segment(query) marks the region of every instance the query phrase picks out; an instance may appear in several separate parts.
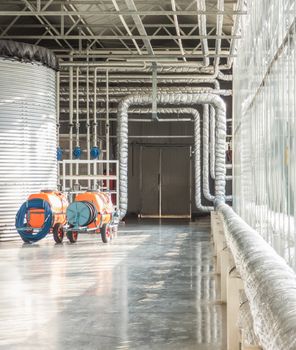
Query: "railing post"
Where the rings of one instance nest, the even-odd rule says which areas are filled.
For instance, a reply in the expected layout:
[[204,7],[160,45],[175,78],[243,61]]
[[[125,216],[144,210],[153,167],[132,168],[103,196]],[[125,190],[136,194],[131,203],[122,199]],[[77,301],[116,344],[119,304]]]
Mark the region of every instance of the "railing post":
[[243,288],[243,284],[241,279],[235,267],[228,273],[227,280],[227,350],[241,350],[240,331],[238,325],[238,319],[240,304],[240,292]]

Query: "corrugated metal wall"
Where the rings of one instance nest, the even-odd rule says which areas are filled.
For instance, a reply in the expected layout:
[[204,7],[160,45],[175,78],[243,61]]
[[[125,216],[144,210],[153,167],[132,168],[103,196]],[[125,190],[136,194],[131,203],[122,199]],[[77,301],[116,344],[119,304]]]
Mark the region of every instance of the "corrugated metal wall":
[[21,203],[25,201],[28,194],[45,189],[51,188],[56,189],[57,183],[56,140],[56,73],[51,69],[38,64],[26,63],[7,60],[0,58],[0,240],[10,239],[17,236],[14,226],[15,215]]
[[238,49],[238,55],[234,65],[234,153],[235,173],[234,188],[234,206],[236,211],[253,227],[261,233],[264,237],[287,261],[290,265],[296,268],[295,249],[296,238],[295,231],[296,208],[295,204],[296,186],[296,156],[295,151],[296,121],[295,117],[296,105],[295,89],[296,85],[295,18],[295,1],[285,0],[266,0],[262,1],[248,0],[248,15],[243,18],[243,37]]

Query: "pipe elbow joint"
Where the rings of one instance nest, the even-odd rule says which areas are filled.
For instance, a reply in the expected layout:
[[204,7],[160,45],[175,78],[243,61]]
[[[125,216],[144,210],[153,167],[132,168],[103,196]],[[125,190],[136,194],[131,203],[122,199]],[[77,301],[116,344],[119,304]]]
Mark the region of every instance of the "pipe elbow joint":
[[216,210],[221,203],[225,203],[226,201],[226,200],[225,196],[216,196],[214,200],[214,206]]

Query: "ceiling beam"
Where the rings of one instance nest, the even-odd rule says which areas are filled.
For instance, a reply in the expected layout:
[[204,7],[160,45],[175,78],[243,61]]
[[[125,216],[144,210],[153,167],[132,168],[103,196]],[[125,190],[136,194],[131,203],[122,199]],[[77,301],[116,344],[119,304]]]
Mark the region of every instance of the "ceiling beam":
[[233,10],[217,11],[187,11],[182,10],[172,11],[168,10],[158,11],[149,10],[145,11],[108,11],[55,11],[23,11],[4,11],[0,11],[0,16],[33,16],[62,16],[89,15],[101,17],[110,16],[119,16],[117,15],[134,16],[136,15],[141,16],[165,16],[169,15],[188,16],[194,16],[199,14],[204,15],[246,15],[248,11],[237,11]]
[[[120,36],[110,35],[84,35],[86,36],[80,35],[52,35],[50,36],[45,36],[42,40],[78,40],[82,39],[89,40],[97,39],[102,40],[131,40],[132,38],[138,40],[148,39],[151,40],[172,40],[176,39],[189,40],[198,40],[207,38],[208,40],[215,39],[240,39],[242,35],[227,35],[223,36],[211,35],[184,35],[180,36],[176,35],[149,35],[145,36],[141,35],[134,35],[131,37],[127,35]],[[4,37],[7,39],[18,40],[23,39],[30,40],[34,40],[39,39],[40,35],[8,35]]]
[[[105,24],[92,23],[88,25],[80,23],[77,27],[83,28],[87,28],[91,25],[91,28],[113,28],[115,25],[112,23],[108,24],[104,23]],[[31,29],[38,28],[44,28],[44,25],[40,24],[36,24],[32,23],[33,24],[13,24],[13,28],[33,28]],[[162,23],[156,23],[146,24],[145,22],[145,28],[157,28],[163,26],[167,28],[174,28],[175,26],[174,24]],[[198,27],[196,23],[189,24],[187,23],[179,23],[179,26],[183,28],[191,28],[189,29],[194,30]],[[65,30],[69,30],[72,26],[69,24],[65,24]],[[224,24],[223,27],[226,28],[232,28],[232,24]],[[51,27],[60,28],[60,25],[54,24],[53,23]],[[210,24],[206,26],[211,29],[213,28],[213,24]],[[118,25],[117,23],[116,27],[120,28],[124,28],[124,26],[122,25]]]
[[[132,17],[137,29],[141,36],[143,36],[143,41],[148,53],[148,54],[153,55],[154,53],[152,46],[147,35],[147,33],[143,23],[139,15],[137,14],[133,14]],[[133,0],[125,0],[125,2],[127,6],[131,13],[137,13],[137,9],[135,4]]]

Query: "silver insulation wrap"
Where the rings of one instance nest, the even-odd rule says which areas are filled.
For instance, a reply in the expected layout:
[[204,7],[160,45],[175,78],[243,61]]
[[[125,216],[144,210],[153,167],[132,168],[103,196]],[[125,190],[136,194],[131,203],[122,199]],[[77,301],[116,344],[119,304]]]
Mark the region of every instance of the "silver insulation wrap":
[[[224,201],[225,197],[225,176],[226,172],[225,165],[225,150],[226,128],[226,107],[224,102],[219,96],[212,94],[157,94],[157,105],[175,105],[179,106],[186,105],[194,106],[200,104],[206,104],[213,105],[215,109],[216,123],[216,164],[215,175],[216,179],[215,186],[215,198]],[[127,210],[128,198],[128,110],[130,106],[152,105],[152,95],[131,95],[122,100],[118,107],[118,145],[119,167],[119,174],[120,178],[119,183],[120,209],[120,215],[122,219],[125,215]],[[195,134],[200,127],[201,126],[195,127]]]
[[262,237],[259,233],[254,230],[248,225],[225,203],[219,202],[217,208],[223,219],[227,243],[231,250],[238,270],[243,281],[246,295],[249,301],[252,317],[254,321],[254,330],[260,344],[264,350],[296,350],[296,276],[294,272],[266,241]]
[[214,201],[215,197],[214,196],[210,194],[209,181],[209,105],[203,105],[203,124],[202,122],[203,130],[202,138],[203,142],[203,165],[202,169],[203,169],[202,183],[203,193],[205,198],[211,201]]
[[21,62],[38,62],[46,66],[55,70],[59,70],[58,60],[54,53],[47,49],[42,47],[26,43],[21,42],[17,42],[10,40],[0,40],[0,57],[7,58],[11,60],[17,60]]
[[194,177],[195,185],[195,202],[196,206],[200,211],[204,212],[208,212],[213,210],[215,208],[212,206],[203,206],[201,202],[201,164],[200,157],[201,151],[200,122],[200,117],[198,112],[194,120],[194,171],[195,179]]
[[256,346],[257,343],[258,345],[258,340],[254,332],[253,319],[251,314],[249,302],[245,294],[244,290],[240,290],[240,305],[239,312],[238,325],[240,329],[240,331],[244,333],[244,345],[251,346]]
[[1,164],[0,171],[0,239],[5,240],[18,236],[14,226],[16,213],[20,206],[26,199],[28,194],[45,189],[57,189],[57,172],[56,149],[57,142],[56,131],[56,72],[52,69],[38,63],[23,63],[0,58],[0,160]]
[[211,105],[210,107],[210,174],[213,180],[214,178],[215,180],[215,111],[213,107]]

